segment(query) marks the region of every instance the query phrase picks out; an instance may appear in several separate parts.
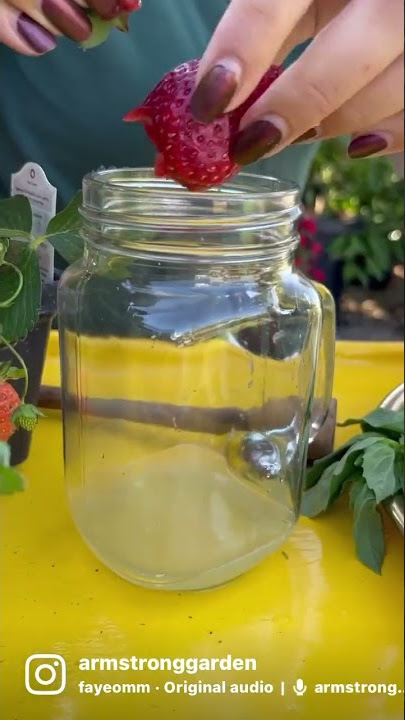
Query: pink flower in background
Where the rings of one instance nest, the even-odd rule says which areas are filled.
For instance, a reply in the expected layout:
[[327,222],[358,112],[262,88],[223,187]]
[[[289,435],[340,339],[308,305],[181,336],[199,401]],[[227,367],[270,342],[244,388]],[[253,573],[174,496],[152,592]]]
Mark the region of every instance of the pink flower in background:
[[323,252],[323,246],[322,244],[318,242],[314,242],[311,246],[311,253],[316,256],[322,254]]
[[303,218],[300,223],[300,232],[304,232],[313,235],[317,232],[317,223],[315,219],[311,218]]
[[311,273],[312,278],[317,281],[323,284],[326,280],[326,274],[323,269],[314,267],[316,268],[312,268]]
[[319,282],[324,283],[327,279],[325,271],[321,268],[316,266],[319,262],[319,258],[323,255],[324,249],[323,245],[317,239],[317,235],[318,225],[316,220],[312,217],[305,217],[299,222],[300,244],[296,260],[296,267],[300,268],[307,276]]

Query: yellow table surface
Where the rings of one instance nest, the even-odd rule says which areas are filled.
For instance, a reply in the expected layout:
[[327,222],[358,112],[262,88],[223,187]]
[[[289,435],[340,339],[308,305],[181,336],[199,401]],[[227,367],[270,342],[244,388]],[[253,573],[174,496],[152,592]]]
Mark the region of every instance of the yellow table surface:
[[[386,522],[387,556],[381,578],[363,567],[355,558],[350,514],[345,503],[317,521],[302,519],[288,543],[254,570],[223,588],[201,593],[162,593],[134,587],[103,567],[83,543],[72,524],[63,488],[61,414],[49,412],[35,432],[30,459],[22,468],[29,485],[24,493],[2,498],[2,631],[1,645],[2,707],[4,720],[112,720],[174,718],[200,720],[212,719],[255,720],[294,718],[301,720],[398,720],[403,717],[403,695],[369,694],[322,695],[315,692],[316,683],[397,683],[403,689],[403,540],[388,518]],[[368,412],[403,379],[403,347],[397,344],[338,343],[335,387],[340,419]],[[168,671],[81,671],[78,660],[91,657],[218,658],[228,656],[256,659],[257,670],[246,672],[208,671],[193,675],[175,675]],[[24,667],[27,656],[41,653],[62,655],[67,665],[67,687],[62,694],[42,696],[29,694],[24,685]],[[254,683],[257,679],[274,686],[273,694],[164,694],[163,683],[173,680],[178,683]],[[151,683],[151,694],[79,694],[78,686],[80,679],[88,683]],[[59,383],[58,338],[51,336],[44,382],[51,385]],[[291,688],[300,677],[308,688],[305,696],[297,697]],[[343,441],[352,430],[338,430],[337,442]],[[285,682],[285,696],[281,696],[281,682]]]

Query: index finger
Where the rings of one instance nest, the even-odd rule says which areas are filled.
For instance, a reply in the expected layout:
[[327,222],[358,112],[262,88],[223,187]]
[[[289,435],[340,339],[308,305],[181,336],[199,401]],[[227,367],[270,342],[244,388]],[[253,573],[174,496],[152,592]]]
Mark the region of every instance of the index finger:
[[[311,0],[244,0],[232,0],[217,28],[201,61],[197,81],[198,87],[193,99],[193,112],[197,119],[208,121],[226,109],[231,110],[238,106],[251,94],[301,18],[313,4]],[[212,108],[199,107],[199,95],[203,96],[205,105],[207,96],[207,84],[212,85]],[[201,86],[204,92],[198,93]]]

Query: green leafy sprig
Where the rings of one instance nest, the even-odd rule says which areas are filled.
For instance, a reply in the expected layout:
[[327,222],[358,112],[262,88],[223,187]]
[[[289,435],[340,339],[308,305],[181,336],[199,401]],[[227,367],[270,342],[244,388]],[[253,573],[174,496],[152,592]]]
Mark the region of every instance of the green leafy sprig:
[[380,504],[396,495],[404,492],[404,412],[379,408],[363,418],[348,419],[342,426],[360,425],[362,432],[330,455],[314,463],[313,467],[307,472],[302,511],[304,515],[312,518],[328,510],[345,492],[349,490],[350,504],[354,517],[354,537],[357,555],[360,561],[375,572],[380,575],[385,555],[385,545],[382,520],[380,512]]
[[35,238],[31,233],[32,223],[32,213],[29,201],[26,197],[17,195],[0,201],[0,287],[1,333],[8,342],[13,343],[24,338],[34,326],[37,320],[41,302],[41,276],[36,249],[45,241],[49,241],[63,258],[70,264],[82,256],[83,250],[83,241],[79,233],[81,222],[79,211],[82,193],[78,192],[67,207],[50,220],[45,234]]
[[[0,380],[4,382],[23,379],[24,383],[20,406],[16,410],[11,419],[15,426],[30,432],[35,426],[42,413],[34,406],[25,402],[29,381],[27,368],[23,359],[14,346],[18,341],[23,340],[36,324],[40,310],[42,289],[41,278],[37,250],[41,243],[49,241],[69,265],[83,255],[83,242],[79,232],[81,225],[79,210],[82,193],[78,193],[64,210],[50,220],[45,234],[39,237],[32,236],[32,213],[29,201],[25,196],[16,196],[0,201],[0,307],[1,311],[0,346],[7,348],[17,362],[18,367],[14,367],[9,361],[0,363]],[[0,493],[8,494],[23,490],[24,482],[19,472],[10,466],[10,446],[5,442],[0,443]]]

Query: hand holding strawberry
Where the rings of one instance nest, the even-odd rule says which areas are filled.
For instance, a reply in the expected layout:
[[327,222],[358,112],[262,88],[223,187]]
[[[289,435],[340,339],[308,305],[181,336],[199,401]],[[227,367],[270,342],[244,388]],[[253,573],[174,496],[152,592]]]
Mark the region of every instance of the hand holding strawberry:
[[238,132],[240,123],[245,113],[277,79],[281,73],[281,68],[273,66],[264,76],[257,87],[245,102],[231,113],[221,116],[210,123],[204,124],[195,119],[195,110],[192,106],[191,101],[195,87],[199,66],[199,60],[192,60],[178,67],[166,75],[149,95],[142,106],[127,113],[123,119],[127,122],[142,122],[151,141],[155,144],[157,151],[155,170],[157,177],[171,178],[190,190],[197,191],[220,185],[234,176],[240,169],[231,156],[232,143]]

